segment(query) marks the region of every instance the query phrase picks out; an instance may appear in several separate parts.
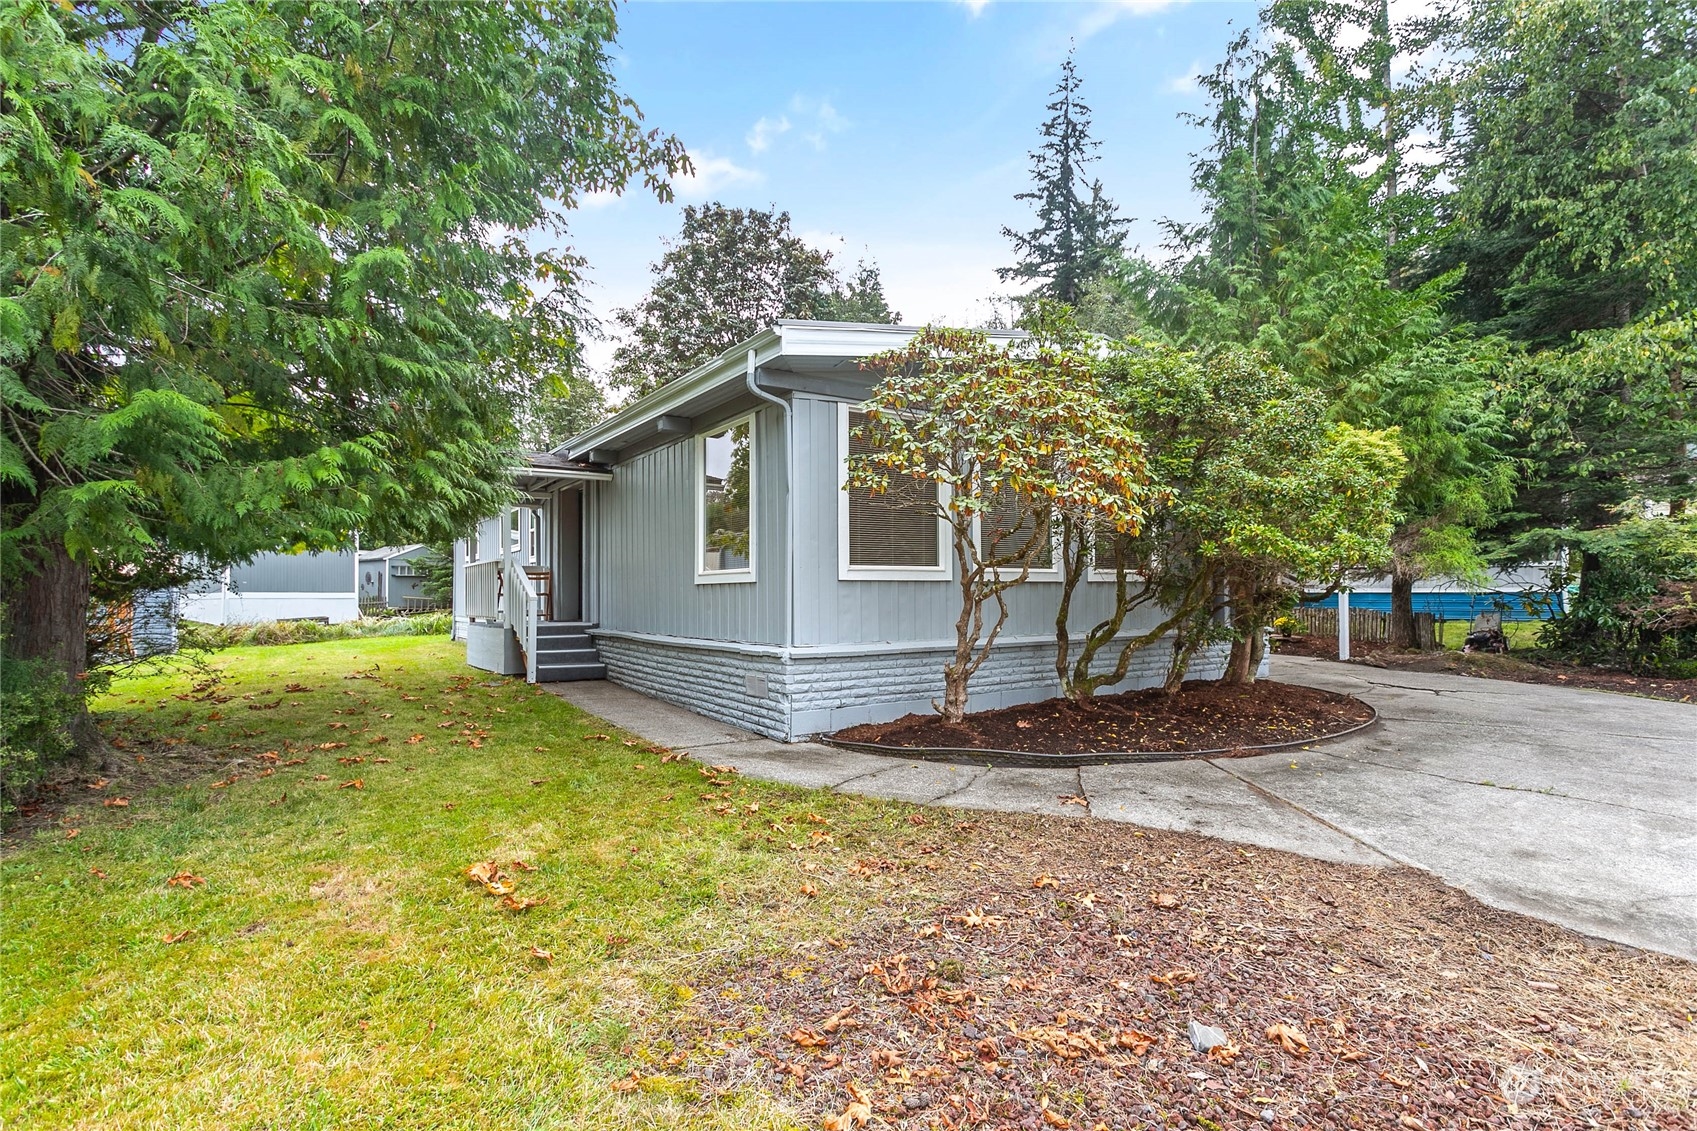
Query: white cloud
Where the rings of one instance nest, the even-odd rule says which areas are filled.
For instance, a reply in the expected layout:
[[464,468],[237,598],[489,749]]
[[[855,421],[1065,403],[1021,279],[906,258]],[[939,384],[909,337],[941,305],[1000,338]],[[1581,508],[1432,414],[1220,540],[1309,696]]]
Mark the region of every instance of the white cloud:
[[956,2],[967,8],[970,12],[971,16],[975,18],[980,15],[989,4],[991,0],[956,0]]
[[826,147],[826,136],[842,132],[850,124],[827,99],[815,100],[798,94],[791,98],[790,112],[808,120],[811,127],[800,135],[816,150],[823,151]]
[[765,177],[760,171],[741,166],[729,158],[715,156],[705,151],[690,153],[694,170],[690,175],[677,177],[673,186],[679,199],[701,199],[735,185],[758,183]]
[[776,117],[762,117],[755,123],[746,136],[746,142],[750,150],[756,153],[764,152],[770,145],[773,139],[789,131],[791,124],[787,116],[780,115]]
[[1088,39],[1125,18],[1132,18],[1153,14],[1187,2],[1187,0],[1105,0],[1093,7],[1080,21],[1075,32],[1076,38],[1081,41]]
[[577,200],[577,208],[581,210],[594,210],[606,207],[618,202],[621,198],[621,194],[611,190],[600,190],[585,194]]
[[1166,91],[1173,94],[1188,95],[1197,94],[1200,88],[1199,80],[1204,70],[1202,62],[1198,60],[1194,60],[1185,74],[1169,79],[1165,87]]
[[795,233],[806,245],[815,250],[828,253],[837,259],[846,246],[846,238],[842,233],[818,229],[802,229]]

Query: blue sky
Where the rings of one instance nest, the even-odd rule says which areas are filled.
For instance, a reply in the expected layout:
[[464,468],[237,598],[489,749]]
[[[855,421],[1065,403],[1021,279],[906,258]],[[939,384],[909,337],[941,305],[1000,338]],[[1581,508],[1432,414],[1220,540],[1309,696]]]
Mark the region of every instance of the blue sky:
[[[678,230],[680,205],[716,199],[732,205],[787,208],[795,230],[848,266],[863,255],[879,263],[892,304],[909,321],[977,322],[987,311],[983,299],[1004,290],[993,270],[1011,260],[1002,225],[1027,226],[1030,210],[1012,197],[1028,185],[1028,157],[1068,45],[1074,43],[1102,154],[1095,170],[1124,214],[1135,218],[1131,241],[1153,251],[1161,217],[1195,218],[1188,180],[1190,155],[1205,138],[1177,115],[1201,107],[1192,76],[1220,59],[1229,37],[1255,17],[1253,3],[1151,1],[1031,3],[990,2],[634,3],[623,8],[616,61],[619,80],[653,125],[681,137],[697,165],[697,175],[678,184],[678,202],[665,207],[640,194],[587,202],[571,219],[571,244],[590,260],[589,304],[601,317],[640,298],[664,238]],[[603,365],[612,346],[596,342],[589,361]]]

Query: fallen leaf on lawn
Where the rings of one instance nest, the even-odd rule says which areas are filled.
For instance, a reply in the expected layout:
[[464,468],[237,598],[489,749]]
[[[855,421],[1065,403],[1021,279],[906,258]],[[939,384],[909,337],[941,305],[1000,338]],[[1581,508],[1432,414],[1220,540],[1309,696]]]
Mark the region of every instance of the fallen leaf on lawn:
[[476,863],[465,869],[465,874],[470,881],[485,885],[495,882],[503,877],[497,861],[490,860]]
[[1285,1052],[1299,1055],[1306,1054],[1309,1050],[1307,1038],[1300,1030],[1281,1022],[1268,1027],[1265,1034],[1268,1040],[1278,1043]]
[[819,894],[819,890],[815,885],[810,882],[803,882],[799,889],[800,893],[809,898],[815,897]]
[[341,789],[350,789],[363,790],[364,786],[363,779],[353,779],[342,783],[336,788]]
[[917,936],[921,938],[928,938],[940,936],[941,928],[939,924],[935,923],[929,923],[917,930]]
[[533,786],[539,786],[547,784],[551,779],[543,778],[545,779],[531,779],[529,783]]
[[110,779],[104,778],[100,778],[93,782],[87,784],[87,788],[91,790],[99,790],[104,788],[110,784]]
[[880,1068],[896,1068],[905,1064],[905,1059],[893,1050],[887,1049],[877,1049],[872,1052],[871,1057],[873,1064]]
[[318,781],[324,781],[329,780],[329,775],[320,773],[321,774],[315,774],[313,780]]
[[951,917],[951,921],[958,922],[970,928],[981,928],[998,926],[1005,922],[1005,917],[986,915],[982,909],[973,909],[964,914]]
[[511,863],[512,867],[518,870],[526,872],[533,872],[538,870],[537,866],[520,859],[514,859]]
[[338,764],[349,765],[363,763],[366,759],[362,756],[346,756],[337,758]]
[[1207,1056],[1218,1061],[1223,1064],[1231,1065],[1240,1054],[1240,1049],[1234,1044],[1228,1043],[1214,1046],[1207,1051]]
[[1087,909],[1093,910],[1096,902],[1099,897],[1094,891],[1087,891],[1078,897],[1078,902]]
[[1358,1062],[1367,1058],[1369,1054],[1365,1051],[1354,1047],[1346,1046],[1337,1052],[1338,1059],[1347,1062]]
[[[518,897],[508,894],[501,900],[501,906],[507,910],[517,912],[522,912],[546,902],[546,898],[536,898]],[[494,890],[493,884],[489,890]]]
[[1064,805],[1075,805],[1083,807],[1088,807],[1089,803],[1087,798],[1081,795],[1059,795],[1058,800]]
[[1071,1121],[1059,1115],[1048,1108],[1045,1099],[1042,1114],[1043,1121],[1047,1126],[1064,1129],[1073,1127]]
[[810,1030],[799,1028],[787,1034],[787,1039],[799,1046],[805,1048],[813,1048],[822,1047],[828,1044],[828,1039]]
[[457,803],[444,803],[443,807],[444,811],[454,811],[457,807]]
[[285,767],[290,767],[305,764],[308,759],[302,758],[296,758],[282,762],[281,765]]
[[162,936],[162,941],[167,944],[175,944],[189,939],[194,933],[193,928],[174,933],[168,933]]
[[533,945],[529,949],[530,956],[546,963],[551,963],[554,957],[551,951],[538,946]]
[[713,773],[726,775],[740,773],[734,765],[713,765],[709,767]]
[[1175,909],[1180,906],[1180,898],[1175,894],[1166,892],[1151,893],[1150,900],[1151,905],[1158,908],[1168,910]]
[[90,874],[101,880],[108,879],[108,875],[104,871],[97,867],[91,866],[89,870]]
[[409,736],[405,740],[407,744],[417,744],[423,741],[425,736],[422,734],[414,734]]
[[65,839],[74,839],[80,835],[80,828],[70,828],[66,830]]
[[1427,1131],[1427,1125],[1419,1118],[1405,1113],[1398,1116],[1398,1125],[1410,1131]]
[[613,1091],[623,1093],[631,1093],[640,1089],[640,1080],[634,1071],[629,1076],[613,1082],[610,1086]]
[[611,737],[606,734],[589,734],[582,737],[586,740],[602,741],[607,740]]
[[1054,888],[1057,889],[1061,887],[1061,881],[1047,872],[1038,874],[1033,881],[1032,885],[1034,889]]
[[1186,969],[1175,969],[1163,974],[1150,974],[1150,982],[1171,987],[1197,981],[1197,974],[1193,971]]
[[104,807],[128,807],[130,803],[128,798],[121,796],[112,798],[105,799],[103,803]]
[[850,1131],[867,1126],[872,1114],[870,1104],[856,1100],[849,1103],[840,1115],[826,1116],[823,1121],[824,1131]]
[[207,883],[204,878],[185,870],[169,878],[166,882],[166,886],[190,889],[198,885],[203,886]]
[[383,757],[373,758],[374,764],[390,764],[393,760]]
[[1126,1030],[1118,1033],[1114,1039],[1114,1044],[1122,1048],[1130,1049],[1134,1055],[1142,1055],[1153,1045],[1158,1042],[1158,1037],[1136,1030]]
[[860,1027],[860,1023],[852,1019],[849,1015],[859,1007],[852,1004],[834,1013],[823,1022],[820,1027],[823,1032],[830,1033]]

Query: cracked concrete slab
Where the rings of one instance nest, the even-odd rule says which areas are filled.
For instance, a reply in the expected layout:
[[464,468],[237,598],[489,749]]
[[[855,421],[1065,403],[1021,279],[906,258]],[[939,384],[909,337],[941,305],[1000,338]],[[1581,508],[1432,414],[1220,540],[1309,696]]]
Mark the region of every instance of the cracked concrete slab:
[[940,804],[962,808],[1040,814],[1061,817],[1084,817],[1090,815],[1087,806],[1061,801],[1063,797],[1081,797],[1078,770],[1005,767],[985,769],[973,782],[958,791],[938,800]]
[[922,761],[907,762],[894,759],[880,759],[884,768],[849,779],[835,787],[840,791],[871,797],[920,803],[933,803],[967,788],[987,771],[981,767]]
[[1342,863],[1380,865],[1394,863],[1390,858],[1288,806],[1264,796],[1208,761],[1187,761],[1140,768],[1154,773],[1130,774],[1124,766],[1091,767],[1080,770],[1093,816],[1153,828],[1199,833],[1266,848],[1277,849]]

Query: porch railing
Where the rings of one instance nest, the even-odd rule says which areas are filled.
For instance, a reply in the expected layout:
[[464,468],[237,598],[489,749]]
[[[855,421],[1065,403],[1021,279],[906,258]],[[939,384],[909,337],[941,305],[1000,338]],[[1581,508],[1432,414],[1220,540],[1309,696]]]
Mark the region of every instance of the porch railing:
[[522,565],[514,559],[508,558],[505,579],[507,621],[517,636],[524,656],[527,680],[535,682],[537,627],[540,620],[540,598],[536,587]]
[[499,558],[471,563],[464,567],[465,599],[466,616],[471,619],[492,620],[501,619],[501,598],[503,561]]

